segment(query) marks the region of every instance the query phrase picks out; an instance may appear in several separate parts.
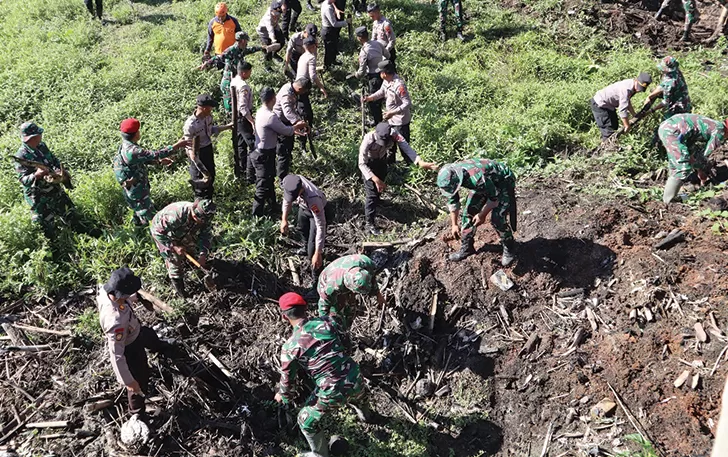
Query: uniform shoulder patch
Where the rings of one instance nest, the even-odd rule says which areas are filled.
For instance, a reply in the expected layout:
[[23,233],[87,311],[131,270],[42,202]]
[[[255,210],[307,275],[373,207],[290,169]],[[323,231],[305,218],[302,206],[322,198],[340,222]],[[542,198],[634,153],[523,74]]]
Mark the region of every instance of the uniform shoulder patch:
[[389,25],[385,25],[384,28],[387,33],[390,33],[391,31],[391,27]]
[[124,311],[126,309],[126,305],[122,304],[118,306],[118,307],[120,311]]
[[407,91],[404,85],[400,85],[398,89],[399,94],[404,97],[405,96],[407,95]]
[[318,205],[312,205],[310,209],[313,214],[318,214],[320,213],[320,209],[319,209]]
[[122,327],[118,327],[114,329],[114,338],[116,341],[120,341],[123,339],[124,335],[124,330],[126,330]]

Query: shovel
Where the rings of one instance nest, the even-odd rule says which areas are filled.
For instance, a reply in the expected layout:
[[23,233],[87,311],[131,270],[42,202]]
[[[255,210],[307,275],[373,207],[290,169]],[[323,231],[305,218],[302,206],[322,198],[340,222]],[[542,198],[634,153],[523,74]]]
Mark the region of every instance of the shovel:
[[203,278],[203,282],[207,290],[212,292],[218,290],[211,272],[207,269],[201,266],[199,262],[193,257],[189,253],[185,252],[185,255],[189,262],[205,273],[205,275]]

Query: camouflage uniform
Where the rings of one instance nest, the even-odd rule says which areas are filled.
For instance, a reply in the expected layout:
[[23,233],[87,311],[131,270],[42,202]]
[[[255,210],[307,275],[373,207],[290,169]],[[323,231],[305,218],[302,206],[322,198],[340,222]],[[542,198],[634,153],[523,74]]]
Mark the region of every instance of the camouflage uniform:
[[[503,242],[513,239],[513,233],[509,219],[509,214],[511,205],[510,194],[515,186],[515,176],[505,164],[489,159],[470,159],[452,165],[463,169],[464,173],[463,180],[461,187],[470,190],[466,200],[465,209],[461,215],[463,237],[470,232],[475,232],[474,218],[482,209],[488,200],[498,200],[498,206],[492,211],[491,222]],[[460,210],[460,199],[457,192],[448,198],[448,208],[450,212]]]
[[375,279],[376,266],[370,258],[364,255],[355,254],[341,257],[333,262],[324,269],[319,278],[317,289],[319,296],[318,306],[319,316],[323,317],[331,315],[340,317],[346,326],[350,325],[353,315],[350,307],[345,307],[347,298],[351,296],[350,292],[365,294],[375,293],[378,289]]
[[688,113],[692,112],[692,107],[686,82],[681,72],[678,68],[677,62],[673,57],[669,57],[657,66],[663,73],[662,81],[660,82],[660,86],[663,91],[663,99],[666,106],[664,117],[667,120],[675,114]]
[[360,396],[363,388],[359,365],[345,354],[345,349],[338,335],[342,330],[341,323],[336,317],[331,316],[305,320],[294,328],[292,335],[282,347],[281,356],[281,377],[279,392],[285,405],[290,401],[297,374],[300,368],[315,382],[316,387],[298,414],[298,425],[305,434],[313,434],[318,431],[320,420],[327,412]]
[[[695,0],[682,0],[682,6],[685,13],[685,30],[689,30],[691,26],[695,23],[698,17],[698,13]],[[728,6],[728,0],[718,0],[719,4],[724,7]]]
[[[60,183],[51,183],[42,178],[36,178],[35,173],[37,169],[33,167],[29,167],[16,163],[14,168],[23,187],[23,192],[25,200],[30,206],[33,222],[38,223],[48,237],[54,234],[54,221],[56,216],[67,218],[69,223],[75,223],[76,216],[73,204]],[[35,151],[24,142],[15,155],[16,157],[45,164],[52,170],[60,170],[60,163],[47,147],[45,143],[41,142]]]
[[223,99],[223,106],[226,111],[231,112],[231,105],[230,84],[232,79],[237,73],[237,68],[238,64],[244,62],[247,55],[257,52],[262,51],[262,47],[256,46],[241,48],[237,42],[226,49],[222,54],[212,57],[209,61],[209,65],[219,65],[220,62],[224,62],[224,66],[220,88]]
[[[684,181],[696,169],[703,169],[707,159],[713,151],[721,146],[725,139],[726,131],[724,123],[696,114],[677,114],[661,123],[658,131],[659,137],[667,151],[670,171],[670,176]],[[707,144],[702,154],[694,152],[697,141],[705,141]]]
[[452,3],[453,5],[457,28],[457,32],[462,32],[464,25],[464,19],[462,11],[462,4],[461,0],[439,0],[439,9],[440,30],[444,32],[446,25],[446,16],[447,12],[448,4]]
[[153,216],[155,212],[150,193],[150,186],[146,164],[153,161],[168,157],[175,151],[171,145],[157,151],[147,150],[128,140],[123,140],[113,161],[113,166],[115,177],[124,190],[125,199],[128,205],[134,212],[134,222],[139,225],[147,225]]
[[165,207],[154,216],[150,230],[157,247],[165,261],[170,279],[181,278],[184,259],[175,253],[171,246],[175,245],[184,247],[187,252],[194,253],[198,256],[207,254],[211,247],[212,235],[209,220],[203,224],[199,224],[193,219],[194,203],[190,202],[176,202]]

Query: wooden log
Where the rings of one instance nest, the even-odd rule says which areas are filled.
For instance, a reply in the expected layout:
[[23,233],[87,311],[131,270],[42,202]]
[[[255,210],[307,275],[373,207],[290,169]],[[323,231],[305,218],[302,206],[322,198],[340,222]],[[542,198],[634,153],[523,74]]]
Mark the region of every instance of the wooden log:
[[662,249],[668,249],[670,248],[679,242],[684,241],[685,233],[677,229],[675,229],[666,237],[661,241],[654,246],[654,248],[659,250]]
[[35,333],[42,333],[61,336],[72,336],[72,332],[69,330],[56,330],[41,328],[33,326],[17,324],[13,324],[14,328]]
[[219,359],[213,355],[211,351],[208,351],[207,354],[208,359],[231,381],[236,381],[235,377]]
[[149,292],[142,289],[138,291],[139,296],[152,303],[153,307],[158,310],[165,313],[174,313],[174,308],[170,306],[165,302],[153,295]]
[[52,349],[51,345],[31,345],[29,346],[8,346],[1,349],[12,351],[31,352],[38,352]]
[[46,421],[44,422],[39,422],[29,423],[24,426],[27,428],[37,429],[48,428],[65,428],[69,427],[70,423],[69,421]]
[[365,249],[371,249],[390,248],[409,243],[414,240],[411,238],[407,238],[405,239],[401,239],[388,242],[362,242],[361,247]]
[[98,411],[109,407],[113,405],[115,401],[108,399],[102,400],[91,403],[84,404],[84,410],[89,413]]
[[15,346],[23,346],[28,345],[31,343],[20,330],[18,330],[8,323],[3,323],[1,326],[5,332],[10,338],[12,342]]

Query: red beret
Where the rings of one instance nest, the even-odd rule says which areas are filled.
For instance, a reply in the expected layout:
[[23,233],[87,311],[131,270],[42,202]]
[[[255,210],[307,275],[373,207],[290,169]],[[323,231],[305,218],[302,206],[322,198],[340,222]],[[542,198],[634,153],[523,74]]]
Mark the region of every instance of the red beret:
[[279,304],[281,311],[285,311],[290,309],[296,306],[303,306],[307,305],[305,299],[300,295],[294,292],[289,292],[279,297]]
[[137,119],[133,118],[128,118],[121,122],[120,127],[121,132],[129,134],[133,134],[139,131],[140,127],[140,123]]

